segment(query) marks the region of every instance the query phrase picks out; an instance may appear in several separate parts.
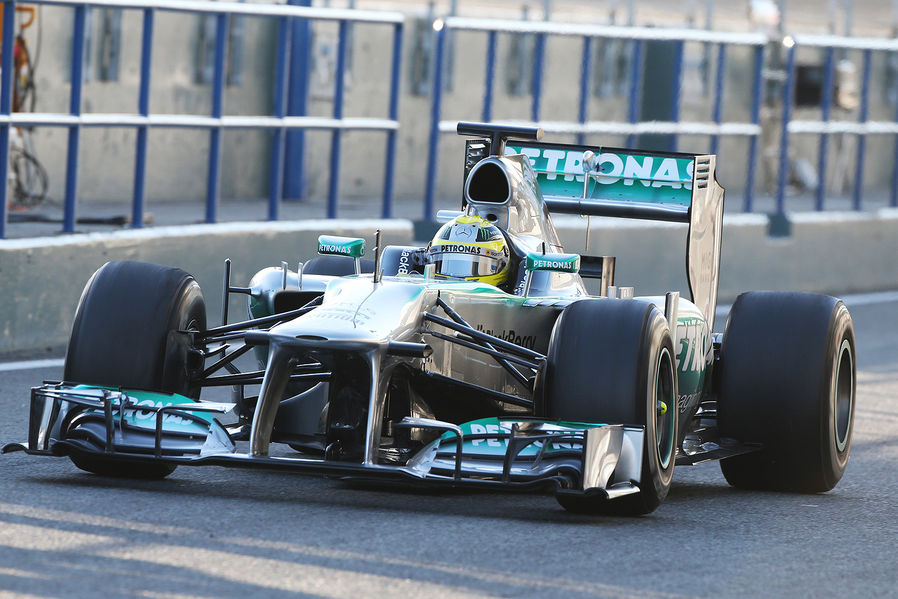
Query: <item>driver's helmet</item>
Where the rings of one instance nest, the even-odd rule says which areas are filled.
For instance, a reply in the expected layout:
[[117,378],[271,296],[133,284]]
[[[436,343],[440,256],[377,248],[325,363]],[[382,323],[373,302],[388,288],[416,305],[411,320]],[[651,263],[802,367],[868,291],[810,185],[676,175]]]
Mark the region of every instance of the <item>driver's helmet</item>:
[[441,277],[449,277],[481,282],[497,286],[507,281],[509,274],[509,252],[503,235],[499,228],[479,216],[462,215],[442,226],[436,234],[429,247],[429,258],[434,267],[435,275]]

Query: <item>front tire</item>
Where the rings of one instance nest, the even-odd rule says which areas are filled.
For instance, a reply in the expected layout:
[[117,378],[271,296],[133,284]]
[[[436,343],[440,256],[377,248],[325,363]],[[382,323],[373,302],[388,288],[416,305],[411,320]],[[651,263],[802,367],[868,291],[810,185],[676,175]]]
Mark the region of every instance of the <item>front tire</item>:
[[721,371],[718,410],[720,434],[744,442],[762,443],[762,451],[721,460],[721,469],[728,482],[735,487],[811,493],[824,492],[833,488],[843,475],[849,456],[855,404],[856,378],[855,337],[850,313],[841,301],[828,296],[804,293],[753,292],[740,295],[730,312],[721,347]]
[[[193,277],[181,269],[151,264],[125,261],[107,263],[95,272],[85,287],[76,311],[64,366],[64,380],[68,382],[181,394],[196,399],[201,388],[191,384],[191,378],[203,365],[201,360],[193,360],[176,345],[169,344],[170,332],[206,329],[206,314],[203,293]],[[71,456],[77,467],[100,475],[140,478],[162,478],[174,471],[175,465],[148,462],[132,463],[86,455]]]
[[676,457],[677,422],[677,381],[672,339],[666,319],[654,305],[632,300],[595,299],[577,302],[567,307],[559,317],[553,330],[542,387],[543,400],[547,417],[580,422],[641,425],[645,427],[642,470],[638,494],[626,496],[610,501],[603,496],[559,494],[555,497],[565,509],[573,512],[638,515],[650,513],[658,507],[669,491]]

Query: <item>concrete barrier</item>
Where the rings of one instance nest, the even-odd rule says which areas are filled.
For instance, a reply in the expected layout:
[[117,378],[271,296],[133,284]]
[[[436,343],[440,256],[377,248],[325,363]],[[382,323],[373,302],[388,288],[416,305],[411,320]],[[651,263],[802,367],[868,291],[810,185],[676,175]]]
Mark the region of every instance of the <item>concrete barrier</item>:
[[369,249],[373,246],[374,230],[381,229],[385,243],[406,244],[412,240],[412,226],[409,220],[323,220],[237,223],[169,227],[47,238],[0,240],[0,349],[0,353],[54,351],[67,343],[74,311],[83,288],[91,274],[105,262],[116,260],[134,260],[177,266],[193,274],[204,290],[211,323],[217,324],[221,310],[221,292],[224,258],[232,258],[232,285],[245,285],[254,273],[267,266],[276,266],[286,259],[295,270],[297,262],[316,255],[318,235],[324,233],[366,238]]
[[[883,209],[872,213],[843,212],[799,213],[789,215],[786,225],[789,235],[771,237],[769,218],[762,214],[725,214],[718,300],[729,303],[742,292],[753,290],[791,290],[839,294],[894,289],[898,288],[898,209]],[[590,250],[585,252],[586,218],[557,217],[555,223],[568,251],[617,256],[616,279],[617,284],[636,286],[636,294],[655,294],[677,289],[688,298],[685,270],[686,225],[614,219],[592,219],[590,230]]]
[[[324,233],[365,237],[373,248],[373,231],[381,228],[385,243],[404,244],[413,242],[412,221],[397,219],[238,223],[171,227],[74,236],[0,241],[0,353],[58,351],[67,341],[73,313],[82,289],[90,274],[106,261],[128,259],[178,266],[194,274],[205,292],[211,323],[218,322],[223,259],[232,258],[232,284],[244,285],[257,270],[287,260],[292,264],[315,255],[317,235]],[[728,303],[743,291],[759,289],[813,291],[833,294],[898,289],[898,209],[869,213],[820,213],[791,215],[787,224],[788,236],[770,237],[767,215],[729,215],[725,216],[719,300]],[[676,289],[688,297],[685,273],[686,225],[612,219],[590,219],[590,249],[585,252],[587,219],[560,215],[554,220],[567,251],[617,256],[617,284],[635,286],[637,294],[654,294]]]

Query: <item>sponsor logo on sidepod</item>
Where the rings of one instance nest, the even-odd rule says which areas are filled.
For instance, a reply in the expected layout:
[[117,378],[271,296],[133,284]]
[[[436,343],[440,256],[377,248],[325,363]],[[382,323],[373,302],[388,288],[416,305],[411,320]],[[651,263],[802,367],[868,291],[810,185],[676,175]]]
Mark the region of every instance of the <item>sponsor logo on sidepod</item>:
[[533,349],[535,344],[535,336],[531,335],[525,336],[518,335],[514,330],[504,330],[498,331],[490,329],[485,329],[481,323],[476,326],[477,330],[486,334],[529,349]]
[[[691,385],[698,385],[701,379],[701,373],[705,371],[712,354],[712,346],[711,339],[706,322],[700,318],[686,318],[679,321],[676,331],[675,343],[674,347],[677,352],[677,366],[679,371],[684,374],[680,377],[681,384],[685,381],[692,381]],[[691,393],[679,395],[677,403],[679,412],[686,413],[700,401],[703,394],[701,390]]]
[[690,318],[679,321],[676,332],[675,351],[677,350],[677,366],[683,372],[699,372],[704,370],[711,350],[711,341],[707,326],[704,320],[700,318]]

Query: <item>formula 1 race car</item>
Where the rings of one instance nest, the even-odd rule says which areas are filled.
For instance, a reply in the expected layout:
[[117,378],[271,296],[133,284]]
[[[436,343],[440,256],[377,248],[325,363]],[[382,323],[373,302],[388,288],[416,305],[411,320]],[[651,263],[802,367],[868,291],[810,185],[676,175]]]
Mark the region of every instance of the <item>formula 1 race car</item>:
[[[717,298],[724,191],[715,178],[716,157],[540,143],[541,129],[460,122],[458,132],[468,136],[462,210],[439,215],[444,224],[428,246],[375,246],[372,261],[364,261],[364,239],[320,236],[318,254],[293,272],[286,264],[257,272],[247,287],[232,287],[226,260],[222,325],[208,328],[203,294],[193,277],[180,269],[134,262],[112,262],[101,267],[87,283],[75,315],[62,382],[45,384],[32,390],[28,443],[7,445],[2,451],[70,457],[78,468],[103,475],[165,477],[179,465],[237,465],[417,484],[514,490],[549,488],[563,507],[576,512],[642,514],[655,510],[669,492],[674,467],[718,459],[728,482],[738,487],[820,492],[833,488],[842,476],[849,454],[855,398],[855,343],[851,317],[840,300],[816,294],[756,292],[741,294],[732,307],[723,336],[712,334]],[[549,213],[665,220],[688,225],[686,260],[690,300],[674,292],[654,297],[634,297],[633,289],[614,285],[614,258],[565,254]],[[229,324],[227,299],[234,293],[248,296],[248,320]],[[204,401],[200,391],[215,386],[234,387],[233,401]],[[591,278],[599,293],[586,293]]]

